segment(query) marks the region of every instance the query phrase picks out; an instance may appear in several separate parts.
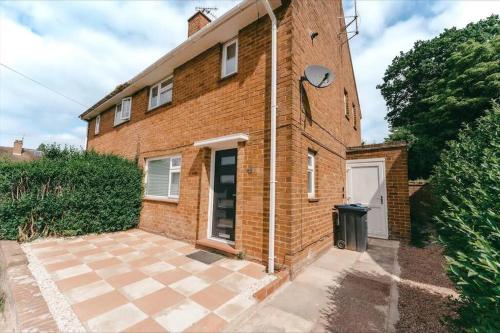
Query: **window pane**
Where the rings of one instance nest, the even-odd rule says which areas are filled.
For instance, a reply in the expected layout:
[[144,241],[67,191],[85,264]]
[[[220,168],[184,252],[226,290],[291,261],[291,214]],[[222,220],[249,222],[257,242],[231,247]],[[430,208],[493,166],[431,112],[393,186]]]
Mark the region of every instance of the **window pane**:
[[131,99],[129,98],[122,100],[122,112],[121,116],[123,120],[131,118],[130,117],[131,103]]
[[120,123],[122,118],[121,108],[121,104],[122,103],[118,104],[115,111],[115,115],[114,124],[116,124]]
[[179,195],[180,179],[180,173],[178,172],[172,172],[171,177],[172,177],[171,181],[170,190],[170,196],[177,196]]
[[308,167],[312,167],[313,165],[313,156],[309,154],[308,157]]
[[220,178],[220,183],[223,184],[234,184],[235,182],[235,176],[233,175],[221,175]]
[[180,167],[181,165],[181,158],[179,157],[173,157],[175,158],[171,158],[171,167],[173,168]]
[[153,88],[152,88],[151,92],[150,101],[150,106],[153,107],[157,106],[158,104],[158,86],[157,86]]
[[221,164],[222,166],[229,165],[234,165],[236,161],[235,160],[235,156],[226,156],[221,158]]
[[167,90],[160,93],[160,100],[159,105],[164,104],[172,101],[172,90]]
[[313,173],[312,171],[308,171],[307,174],[307,185],[308,193],[313,193]]
[[161,83],[161,85],[160,90],[164,90],[165,88],[168,89],[172,89],[172,80],[168,80]]
[[229,45],[226,49],[226,74],[232,73],[236,71],[236,43]]
[[170,159],[165,159],[148,161],[147,180],[147,187],[146,191],[147,195],[168,197],[169,170],[170,172]]

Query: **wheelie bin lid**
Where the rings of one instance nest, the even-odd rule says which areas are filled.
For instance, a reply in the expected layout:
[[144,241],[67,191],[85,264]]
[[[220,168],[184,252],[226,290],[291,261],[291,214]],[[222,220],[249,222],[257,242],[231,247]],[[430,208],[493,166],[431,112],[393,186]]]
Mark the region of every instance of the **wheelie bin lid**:
[[367,212],[371,209],[368,206],[358,203],[356,204],[349,204],[335,205],[334,207],[339,210],[346,210],[358,212]]

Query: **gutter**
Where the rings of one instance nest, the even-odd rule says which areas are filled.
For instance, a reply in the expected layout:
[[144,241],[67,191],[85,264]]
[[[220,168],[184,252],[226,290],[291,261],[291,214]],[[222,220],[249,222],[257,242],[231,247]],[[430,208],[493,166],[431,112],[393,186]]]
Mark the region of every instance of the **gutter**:
[[269,222],[268,271],[270,274],[274,273],[274,261],[275,239],[275,208],[276,176],[276,120],[277,98],[277,20],[270,4],[269,5],[269,0],[261,0],[271,20],[272,27],[271,38],[271,119],[270,160],[270,191],[269,214]]

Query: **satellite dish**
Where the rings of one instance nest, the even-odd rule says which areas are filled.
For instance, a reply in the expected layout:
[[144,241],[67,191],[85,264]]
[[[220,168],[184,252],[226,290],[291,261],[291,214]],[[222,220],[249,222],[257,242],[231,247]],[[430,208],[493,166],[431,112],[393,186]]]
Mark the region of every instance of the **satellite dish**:
[[317,65],[310,65],[306,67],[304,74],[306,80],[312,85],[317,88],[324,88],[329,86],[333,82],[335,78],[333,73],[327,68],[323,66]]

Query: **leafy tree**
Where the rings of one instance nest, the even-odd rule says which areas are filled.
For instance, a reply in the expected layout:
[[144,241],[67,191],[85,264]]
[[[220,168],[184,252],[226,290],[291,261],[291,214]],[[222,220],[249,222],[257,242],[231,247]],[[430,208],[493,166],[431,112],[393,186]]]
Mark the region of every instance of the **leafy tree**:
[[409,142],[409,167],[410,179],[428,177],[447,141],[455,139],[463,123],[469,123],[482,116],[491,105],[491,100],[497,100],[500,96],[500,23],[498,14],[476,23],[472,23],[461,29],[447,29],[437,37],[426,41],[417,41],[411,50],[396,57],[386,71],[382,84],[378,85],[388,107],[387,119],[391,129],[388,141],[405,139]]
[[443,153],[439,162],[434,169],[431,184],[440,202],[437,218],[440,240],[444,244],[446,257],[448,264],[448,274],[455,284],[460,296],[459,303],[462,305],[459,310],[458,328],[476,332],[500,332],[500,326],[500,234],[500,109],[498,105],[494,105],[493,109],[473,124],[468,125],[459,132],[457,140],[450,143]]

